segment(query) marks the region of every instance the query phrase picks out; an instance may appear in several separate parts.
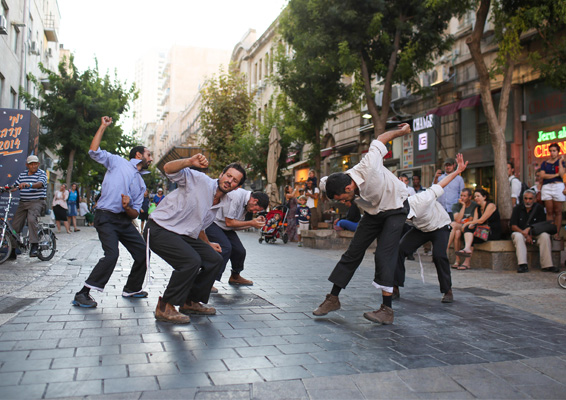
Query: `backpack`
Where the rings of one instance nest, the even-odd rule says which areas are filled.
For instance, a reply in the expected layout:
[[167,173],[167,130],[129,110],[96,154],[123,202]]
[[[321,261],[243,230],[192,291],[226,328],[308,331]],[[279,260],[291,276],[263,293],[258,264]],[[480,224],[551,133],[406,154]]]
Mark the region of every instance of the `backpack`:
[[522,204],[523,202],[523,195],[526,190],[530,188],[525,183],[521,181],[516,177],[512,178],[514,179],[518,179],[521,184],[521,188],[517,204]]

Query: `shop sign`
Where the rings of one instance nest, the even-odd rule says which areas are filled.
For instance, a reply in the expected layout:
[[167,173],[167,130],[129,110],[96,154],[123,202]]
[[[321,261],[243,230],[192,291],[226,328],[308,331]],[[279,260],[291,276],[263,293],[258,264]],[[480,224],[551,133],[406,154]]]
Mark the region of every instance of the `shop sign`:
[[439,117],[433,114],[429,114],[429,115],[418,117],[413,120],[413,131],[416,132],[413,136],[413,144],[412,151],[413,155],[412,160],[412,167],[418,167],[423,165],[434,164],[436,161],[436,127],[439,126]]
[[434,126],[434,116],[435,115],[432,114],[421,117],[415,118],[413,121],[413,131],[416,132],[421,130],[433,128]]
[[559,145],[560,149],[560,154],[566,154],[566,140],[559,141],[562,139],[566,139],[566,126],[564,126],[558,131],[550,131],[546,132],[542,130],[538,132],[537,142],[541,144],[535,146],[534,151],[534,156],[537,158],[544,158],[550,156],[549,148],[550,144],[555,142]]

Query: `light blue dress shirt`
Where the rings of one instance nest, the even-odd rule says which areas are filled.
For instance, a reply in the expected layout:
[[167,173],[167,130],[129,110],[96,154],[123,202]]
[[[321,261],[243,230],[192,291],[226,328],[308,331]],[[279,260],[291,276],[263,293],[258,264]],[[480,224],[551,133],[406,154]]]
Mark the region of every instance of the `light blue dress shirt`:
[[146,187],[142,174],[148,173],[148,171],[138,171],[137,164],[142,161],[138,159],[127,160],[99,148],[95,151],[89,150],[89,154],[92,159],[106,167],[107,169],[102,185],[100,198],[97,204],[97,209],[105,210],[115,213],[126,212],[122,206],[122,194],[130,196],[130,207],[139,212],[141,208]]
[[[463,179],[459,174],[447,185],[444,188],[444,194],[439,197],[437,201],[441,204],[448,213],[452,213],[452,206],[457,203],[460,196],[461,192],[465,187]],[[438,183],[448,175],[445,173],[438,178]]]

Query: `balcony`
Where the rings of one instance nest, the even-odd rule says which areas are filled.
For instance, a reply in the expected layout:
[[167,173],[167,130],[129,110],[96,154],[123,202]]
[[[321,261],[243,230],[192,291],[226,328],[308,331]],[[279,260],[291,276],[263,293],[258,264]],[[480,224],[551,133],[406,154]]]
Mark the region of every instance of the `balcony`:
[[48,42],[58,42],[58,35],[55,18],[53,14],[49,13],[46,17],[44,23],[44,33],[46,38]]

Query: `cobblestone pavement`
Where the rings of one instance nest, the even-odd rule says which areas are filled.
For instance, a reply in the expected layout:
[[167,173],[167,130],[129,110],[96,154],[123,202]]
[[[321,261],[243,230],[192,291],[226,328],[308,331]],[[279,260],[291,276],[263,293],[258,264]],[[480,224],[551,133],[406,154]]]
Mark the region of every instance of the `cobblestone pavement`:
[[557,286],[555,274],[534,271],[527,274],[481,270],[453,271],[455,303],[442,305],[431,257],[423,257],[425,283],[421,280],[419,262],[408,262],[408,279],[399,301],[394,303],[395,325],[378,326],[364,319],[362,313],[379,307],[380,296],[371,285],[373,274],[373,254],[369,253],[349,286],[341,294],[342,309],[318,319],[311,312],[322,301],[332,285],[326,279],[342,252],[338,250],[323,251],[297,247],[294,243],[259,244],[255,233],[240,234],[249,254],[244,276],[254,280],[254,287],[232,287],[223,282],[210,302],[219,311],[216,316],[193,316],[191,325],[177,326],[154,321],[153,313],[159,296],[163,291],[172,269],[156,256],[152,260],[152,281],[149,299],[123,299],[120,294],[132,260],[124,250],[106,292],[93,294],[100,306],[95,309],[77,309],[69,303],[102,253],[94,228],[84,228],[78,233],[59,235],[57,256],[48,263],[24,257],[0,266],[0,399],[48,398],[185,399],[351,399],[492,398],[507,399],[530,398],[566,398],[566,291]]

